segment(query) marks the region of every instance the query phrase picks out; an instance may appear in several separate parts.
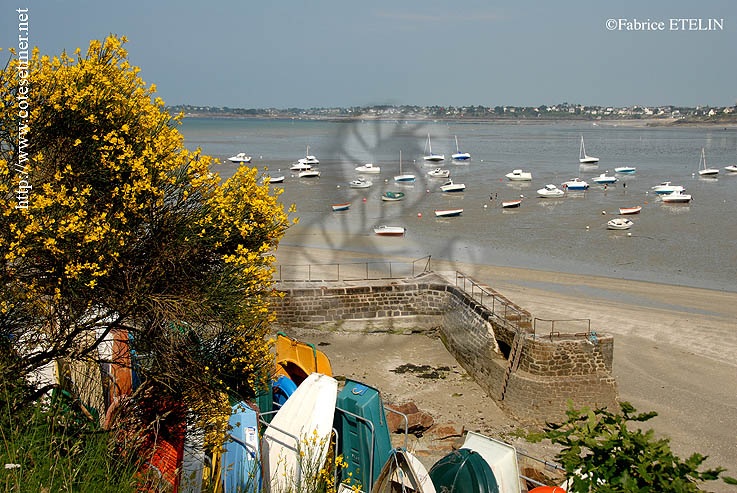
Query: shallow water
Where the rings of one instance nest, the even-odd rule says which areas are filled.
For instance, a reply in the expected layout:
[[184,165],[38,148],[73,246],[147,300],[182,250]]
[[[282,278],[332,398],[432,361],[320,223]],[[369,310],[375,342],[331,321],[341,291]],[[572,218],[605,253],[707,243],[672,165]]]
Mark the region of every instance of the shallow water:
[[[282,202],[296,204],[300,223],[288,232],[283,243],[349,249],[395,256],[421,257],[427,255],[460,261],[614,277],[737,291],[737,175],[721,171],[718,179],[702,179],[695,175],[703,146],[710,166],[721,168],[737,161],[737,129],[717,127],[659,128],[617,126],[609,123],[542,123],[538,124],[413,122],[260,120],[185,118],[182,128],[186,144],[225,161],[217,170],[226,178],[237,168],[225,159],[243,150],[254,157],[253,165],[272,174],[286,174]],[[579,175],[592,185],[588,192],[571,192],[563,199],[537,199],[535,191],[548,183],[558,184]],[[694,199],[690,205],[664,205],[649,188],[667,179],[684,186]],[[320,158],[320,179],[301,179],[290,174],[289,165],[307,152]],[[640,215],[629,216],[635,224],[629,231],[607,231],[606,222],[617,214],[619,207],[644,206]],[[466,192],[446,195],[438,190],[444,180],[428,178],[426,172],[438,166],[450,169],[453,181],[466,184]],[[375,184],[369,189],[350,189],[347,183],[358,175],[354,168],[368,161],[381,167],[381,175],[365,175]],[[624,165],[637,167],[635,175],[617,175],[619,182],[604,189],[590,179]],[[376,238],[371,229],[381,223],[408,227],[406,238]],[[582,170],[578,162],[580,135],[585,137],[587,154],[601,158],[598,167]],[[422,160],[429,132],[433,151],[447,155],[444,164],[426,165]],[[415,185],[398,187],[391,178],[399,172],[400,150],[403,170],[418,175]],[[469,164],[456,164],[449,159],[455,149],[454,135],[458,136],[460,148],[473,154]],[[533,182],[510,182],[503,176],[517,167],[533,173]],[[404,190],[406,201],[390,203],[380,201],[382,191]],[[433,209],[464,208],[461,217],[435,219]],[[501,209],[499,202],[525,196],[520,209]],[[351,201],[350,211],[332,212],[330,204]]]

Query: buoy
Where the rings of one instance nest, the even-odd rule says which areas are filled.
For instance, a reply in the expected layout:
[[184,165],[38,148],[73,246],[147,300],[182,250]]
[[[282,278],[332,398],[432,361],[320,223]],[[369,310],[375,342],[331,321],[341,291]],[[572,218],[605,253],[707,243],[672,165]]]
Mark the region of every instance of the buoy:
[[338,190],[341,186],[339,185],[337,185]]
[[590,228],[590,226],[587,225],[586,228],[588,231]]
[[531,493],[567,493],[562,487],[556,486],[540,486],[528,491]]
[[426,193],[430,193],[430,190],[428,189],[426,189]]
[[364,202],[368,201],[367,200],[364,196],[363,201]]
[[601,211],[602,216],[603,215],[606,215],[606,211],[602,210],[604,211]]
[[632,235],[631,231],[630,233],[629,231],[627,234],[628,237],[631,237]]
[[485,203],[483,207],[486,208],[489,206],[486,204]]
[[422,213],[417,213],[417,217],[420,218],[422,217]]

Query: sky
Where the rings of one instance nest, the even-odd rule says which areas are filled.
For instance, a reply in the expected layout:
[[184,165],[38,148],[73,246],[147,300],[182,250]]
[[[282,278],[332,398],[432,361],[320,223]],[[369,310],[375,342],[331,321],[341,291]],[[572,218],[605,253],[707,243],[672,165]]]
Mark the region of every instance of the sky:
[[141,68],[142,79],[158,87],[158,95],[169,105],[225,106],[235,108],[343,107],[379,104],[438,106],[497,105],[535,106],[562,103],[608,106],[708,105],[729,106],[737,104],[737,2],[733,0],[621,0],[615,1],[485,0],[376,0],[360,2],[349,0],[148,0],[107,1],[89,0],[0,0],[0,56],[4,63],[10,55],[6,48],[18,45],[18,9],[29,9],[29,42],[47,56],[88,46],[90,39],[102,39],[111,33],[127,36],[130,62]]

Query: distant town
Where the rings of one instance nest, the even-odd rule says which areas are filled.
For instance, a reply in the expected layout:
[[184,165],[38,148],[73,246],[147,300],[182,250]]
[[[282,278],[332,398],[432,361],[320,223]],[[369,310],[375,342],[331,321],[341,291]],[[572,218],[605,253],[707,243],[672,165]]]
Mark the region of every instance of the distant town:
[[642,106],[636,105],[627,107],[591,106],[564,102],[560,104],[532,106],[427,106],[401,105],[372,105],[368,106],[319,108],[288,108],[284,109],[270,108],[249,109],[241,108],[183,105],[168,107],[169,111],[175,114],[182,113],[186,116],[199,116],[239,118],[272,118],[331,119],[339,120],[348,119],[411,120],[527,120],[547,119],[555,120],[643,120],[654,125],[663,124],[686,124],[703,123],[718,124],[737,123],[737,105],[722,107],[701,106],[691,107],[671,106]]

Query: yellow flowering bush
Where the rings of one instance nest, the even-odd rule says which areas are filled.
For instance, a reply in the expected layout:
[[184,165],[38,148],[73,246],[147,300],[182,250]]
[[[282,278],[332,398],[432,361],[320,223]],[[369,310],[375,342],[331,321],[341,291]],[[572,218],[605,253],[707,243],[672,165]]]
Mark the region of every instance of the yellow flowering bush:
[[[197,150],[187,150],[177,126],[180,118],[169,116],[153,85],[146,85],[126,57],[124,37],[111,36],[103,41],[92,41],[86,51],[47,57],[34,50],[26,62],[12,52],[0,77],[0,291],[0,370],[24,376],[60,358],[100,362],[98,347],[112,326],[130,327],[134,349],[142,358],[143,384],[179,402],[206,423],[225,411],[220,391],[252,396],[269,360],[267,335],[272,316],[269,307],[273,252],[289,224],[288,214],[267,187],[256,183],[256,171],[244,167],[223,184],[213,169],[216,161]],[[27,112],[19,116],[20,100]],[[34,397],[49,389],[37,388]],[[212,426],[223,427],[221,418]]]

